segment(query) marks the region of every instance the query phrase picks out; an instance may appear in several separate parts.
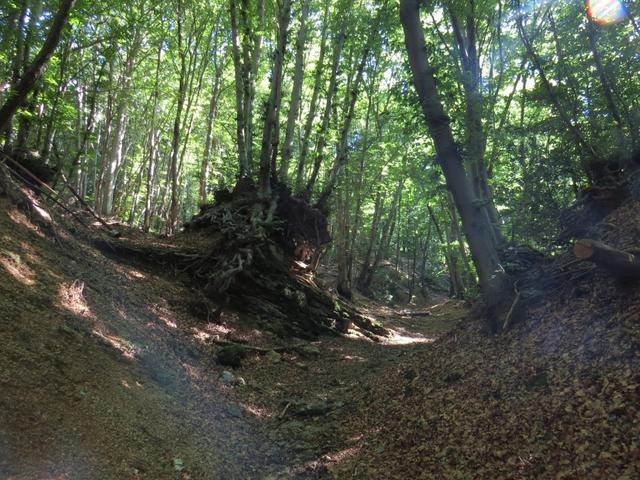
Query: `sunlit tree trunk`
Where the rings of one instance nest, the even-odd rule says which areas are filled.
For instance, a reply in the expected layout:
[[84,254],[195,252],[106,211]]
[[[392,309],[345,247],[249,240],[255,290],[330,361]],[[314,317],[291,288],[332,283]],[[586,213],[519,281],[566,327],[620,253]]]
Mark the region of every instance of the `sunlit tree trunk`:
[[270,183],[272,177],[277,177],[276,163],[275,161],[279,139],[279,117],[281,102],[284,57],[287,41],[288,26],[290,20],[291,0],[283,0],[278,15],[278,38],[273,60],[273,69],[271,75],[271,91],[267,104],[260,157],[260,184],[261,192],[266,199],[270,194]]
[[156,168],[158,152],[158,140],[157,127],[158,105],[160,92],[159,89],[160,71],[164,38],[159,43],[156,59],[156,71],[152,96],[152,113],[147,142],[148,150],[147,156],[146,183],[144,206],[143,231],[147,232],[150,230],[151,222],[153,196],[154,185],[156,173]]
[[494,242],[498,245],[504,244],[504,240],[500,227],[500,220],[488,182],[487,168],[484,157],[486,146],[486,137],[482,122],[483,118],[484,99],[480,89],[482,78],[478,49],[477,30],[474,1],[470,1],[464,7],[469,11],[465,16],[464,26],[461,24],[452,7],[448,8],[455,37],[458,55],[460,59],[462,83],[465,94],[465,148],[469,161],[469,168],[475,195],[482,204],[485,212],[492,227]]
[[212,148],[214,143],[213,128],[217,115],[220,94],[222,83],[223,64],[216,58],[216,65],[214,82],[210,99],[209,108],[207,118],[207,132],[205,140],[205,147],[201,166],[199,184],[199,199],[201,203],[205,203],[207,199],[207,188]]
[[346,21],[343,20],[340,30],[335,41],[332,57],[332,61],[331,74],[325,102],[325,106],[320,129],[318,133],[318,140],[316,146],[314,165],[309,179],[302,197],[309,202],[313,191],[324,155],[324,150],[326,146],[329,126],[331,118],[334,98],[336,94],[338,71],[340,65],[342,49],[345,41],[346,26]]
[[300,104],[304,75],[304,58],[307,29],[307,19],[309,12],[309,8],[310,0],[303,0],[300,15],[300,24],[296,40],[295,53],[295,62],[291,97],[287,119],[285,135],[279,174],[279,179],[283,182],[287,181],[290,162],[292,156],[293,144],[296,123],[299,115]]
[[340,136],[336,148],[336,154],[335,159],[325,186],[318,198],[316,206],[319,210],[326,212],[328,205],[328,201],[335,187],[339,175],[344,168],[348,158],[348,150],[347,145],[348,137],[353,119],[355,114],[355,106],[359,95],[366,64],[370,54],[373,40],[377,31],[377,22],[370,32],[368,40],[363,49],[362,55],[355,74],[355,78],[350,88],[347,92],[347,108],[345,116],[340,132]]
[[327,32],[329,21],[329,12],[330,0],[325,0],[325,9],[323,19],[323,24],[321,34],[321,42],[319,55],[314,76],[313,90],[303,134],[302,137],[301,147],[296,170],[295,190],[298,195],[303,195],[304,183],[304,174],[306,166],[306,159],[308,154],[320,90],[322,83],[322,76],[324,69],[324,61],[327,44]]

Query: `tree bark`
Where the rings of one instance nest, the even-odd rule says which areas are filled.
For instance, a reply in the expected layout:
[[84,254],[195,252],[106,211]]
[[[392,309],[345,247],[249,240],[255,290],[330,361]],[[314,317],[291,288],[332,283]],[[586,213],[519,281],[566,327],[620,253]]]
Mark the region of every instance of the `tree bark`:
[[346,21],[343,20],[340,32],[338,33],[334,47],[332,58],[332,68],[328,91],[320,130],[318,134],[318,138],[315,155],[315,159],[312,171],[304,192],[302,196],[306,201],[310,200],[317,178],[323,158],[327,140],[327,135],[333,107],[333,101],[336,94],[338,70],[340,65],[341,55],[342,49],[344,45],[346,32]]
[[330,0],[325,0],[325,7],[321,37],[321,42],[318,60],[316,67],[314,78],[314,86],[311,100],[302,138],[302,143],[296,171],[295,192],[301,196],[303,195],[304,181],[304,174],[306,163],[316,111],[318,103],[318,99],[322,82],[322,74],[324,70],[324,59],[327,45],[326,34],[329,22],[329,14]]
[[624,281],[640,280],[640,256],[635,254],[619,250],[599,241],[587,239],[581,239],[576,242],[573,249],[574,255],[580,260],[587,260],[593,262],[598,266],[606,270],[617,278]]
[[309,8],[310,0],[303,0],[300,15],[300,26],[296,40],[295,61],[291,99],[289,106],[282,157],[280,166],[279,175],[280,180],[286,183],[292,154],[295,128],[299,113],[301,96],[304,76],[304,57],[307,29],[307,19],[309,12]]
[[271,76],[271,90],[266,109],[260,158],[260,184],[261,192],[264,198],[269,197],[271,177],[277,177],[275,161],[279,139],[279,116],[281,103],[284,57],[287,41],[288,26],[290,20],[291,0],[283,0],[278,15],[278,38],[273,61],[273,68]]
[[618,153],[619,157],[626,163],[628,152],[626,146],[626,141],[624,132],[624,128],[620,111],[614,99],[613,91],[611,83],[607,75],[600,52],[597,45],[597,27],[587,13],[586,26],[586,31],[593,60],[603,92],[606,104],[610,114],[614,120]]

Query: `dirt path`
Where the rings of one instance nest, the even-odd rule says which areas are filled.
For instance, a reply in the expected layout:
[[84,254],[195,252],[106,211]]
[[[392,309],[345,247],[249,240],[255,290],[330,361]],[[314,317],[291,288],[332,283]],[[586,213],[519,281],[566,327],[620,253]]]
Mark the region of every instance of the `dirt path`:
[[377,343],[356,334],[337,337],[323,337],[311,347],[297,352],[285,353],[273,361],[266,361],[256,358],[235,372],[248,382],[246,386],[236,388],[235,395],[271,421],[273,441],[288,440],[290,447],[297,453],[298,465],[292,472],[302,475],[311,473],[321,478],[332,478],[332,467],[357,451],[365,443],[368,432],[359,430],[362,418],[369,414],[367,407],[369,393],[379,384],[386,381],[385,375],[391,370],[398,375],[407,375],[403,368],[404,360],[429,348],[435,338],[454,327],[469,311],[462,302],[439,299],[439,303],[428,309],[419,309],[431,315],[417,316],[402,315],[402,311],[380,306],[369,306],[369,312],[392,330],[392,336],[386,341]]
[[463,305],[452,303],[433,307],[429,316],[406,316],[386,307],[369,306],[371,315],[384,321],[394,332],[387,342],[377,343],[356,334],[322,338],[317,342],[280,354],[250,356],[241,367],[225,374],[234,380],[221,382],[223,368],[215,363],[216,339],[231,339],[272,348],[279,340],[228,311],[215,325],[192,314],[195,294],[165,271],[106,257],[65,231],[58,231],[58,243],[37,229],[24,216],[0,199],[0,470],[0,477],[16,480],[39,479],[231,479],[324,478],[330,476],[330,467],[363,439],[353,428],[352,419],[367,414],[366,409],[353,410],[352,404],[366,400],[368,389],[380,380],[379,373],[429,345],[436,336],[452,327],[466,313]]

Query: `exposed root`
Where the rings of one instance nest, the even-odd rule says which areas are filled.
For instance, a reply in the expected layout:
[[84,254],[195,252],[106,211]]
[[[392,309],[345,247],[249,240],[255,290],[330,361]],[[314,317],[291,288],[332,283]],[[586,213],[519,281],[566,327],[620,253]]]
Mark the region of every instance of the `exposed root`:
[[306,263],[330,240],[324,215],[300,200],[293,198],[285,187],[276,184],[274,197],[268,201],[261,200],[252,184],[244,179],[237,185],[233,192],[218,191],[215,204],[203,206],[200,213],[186,226],[185,233],[175,236],[174,246],[142,245],[123,240],[99,239],[94,243],[103,250],[150,259],[164,265],[168,264],[185,274],[200,287],[206,297],[254,315],[261,323],[280,335],[293,335],[305,338],[314,338],[320,333],[345,332],[351,328],[358,328],[367,336],[387,335],[387,331],[372,319],[368,318],[351,306],[330,295],[314,283],[310,266]]

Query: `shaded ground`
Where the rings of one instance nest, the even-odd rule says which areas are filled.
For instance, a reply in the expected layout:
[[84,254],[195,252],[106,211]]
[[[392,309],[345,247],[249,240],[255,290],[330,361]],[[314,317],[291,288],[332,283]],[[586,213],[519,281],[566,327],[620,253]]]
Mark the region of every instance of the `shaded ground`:
[[208,321],[208,312],[197,311],[198,293],[185,287],[172,270],[102,254],[81,240],[83,232],[57,228],[57,240],[40,230],[5,200],[0,198],[0,344],[0,477],[14,479],[86,479],[325,478],[336,451],[354,441],[345,421],[352,413],[353,397],[361,394],[360,384],[375,382],[380,370],[407,354],[408,344],[426,349],[436,334],[450,327],[465,311],[458,304],[445,314],[435,309],[431,316],[401,318],[391,309],[373,306],[369,313],[398,327],[384,346],[359,335],[324,337],[315,344],[291,340],[301,353],[291,348],[276,357],[259,352],[246,359],[242,368],[233,371],[234,383],[221,380],[222,367],[215,363],[220,341],[242,342],[269,348],[283,346],[273,335],[256,328],[256,323],[227,311],[214,323]]

